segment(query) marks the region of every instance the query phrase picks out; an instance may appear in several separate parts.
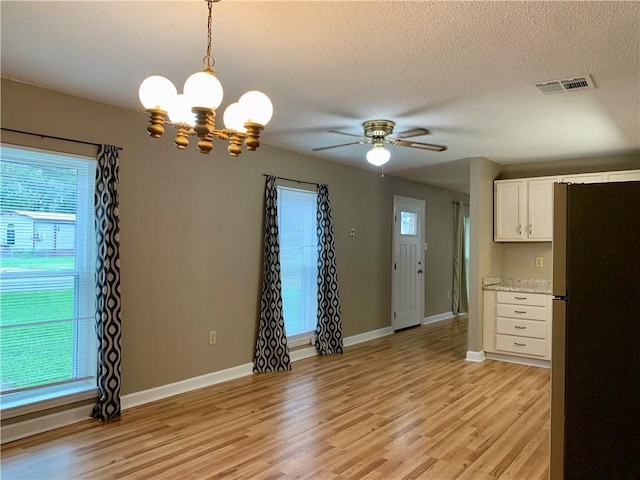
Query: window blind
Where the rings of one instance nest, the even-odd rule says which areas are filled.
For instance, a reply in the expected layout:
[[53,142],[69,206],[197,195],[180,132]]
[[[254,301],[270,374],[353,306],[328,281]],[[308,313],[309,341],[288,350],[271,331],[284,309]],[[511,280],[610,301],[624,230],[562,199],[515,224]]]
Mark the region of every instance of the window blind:
[[278,186],[278,213],[283,311],[287,337],[315,331],[317,320],[317,260],[318,256],[316,211],[317,207],[317,193],[310,191]]
[[3,396],[77,382],[88,382],[95,385],[97,346],[94,324],[95,304],[95,246],[93,197],[96,159],[3,145],[0,149],[0,356],[1,366],[0,392]]

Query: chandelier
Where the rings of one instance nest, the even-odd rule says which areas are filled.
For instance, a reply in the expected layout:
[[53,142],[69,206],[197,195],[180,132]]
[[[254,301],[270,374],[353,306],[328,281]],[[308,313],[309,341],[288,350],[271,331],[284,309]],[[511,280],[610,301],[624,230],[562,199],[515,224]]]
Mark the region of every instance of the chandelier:
[[271,118],[273,111],[272,103],[265,94],[256,90],[247,92],[236,102],[229,105],[223,115],[223,121],[226,128],[216,129],[215,122],[216,110],[222,102],[223,89],[213,70],[215,60],[211,54],[212,4],[221,0],[205,0],[208,5],[207,44],[206,54],[203,58],[204,70],[193,74],[184,82],[183,93],[179,94],[171,81],[164,77],[157,75],[148,76],[139,86],[139,99],[150,116],[147,130],[152,137],[159,138],[164,132],[164,125],[173,125],[176,129],[175,145],[179,149],[184,149],[189,145],[189,136],[197,136],[199,152],[207,154],[212,150],[214,137],[229,142],[228,151],[231,156],[236,157],[242,152],[242,143],[251,151],[255,151],[260,145],[260,133]]

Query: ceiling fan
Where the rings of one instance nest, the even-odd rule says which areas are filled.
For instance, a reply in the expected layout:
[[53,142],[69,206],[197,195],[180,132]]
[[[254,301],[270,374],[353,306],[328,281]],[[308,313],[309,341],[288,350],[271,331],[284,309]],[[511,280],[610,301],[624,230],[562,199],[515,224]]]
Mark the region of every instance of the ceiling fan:
[[390,159],[390,152],[384,148],[385,143],[397,146],[408,147],[439,152],[447,150],[446,146],[425,143],[406,140],[408,138],[430,134],[429,130],[422,128],[416,128],[397,134],[392,138],[395,122],[388,120],[369,120],[362,124],[364,131],[364,135],[358,135],[332,130],[328,132],[360,138],[360,140],[348,143],[316,148],[311,149],[314,151],[320,151],[340,147],[361,144],[372,144],[373,148],[367,153],[367,161],[379,167]]

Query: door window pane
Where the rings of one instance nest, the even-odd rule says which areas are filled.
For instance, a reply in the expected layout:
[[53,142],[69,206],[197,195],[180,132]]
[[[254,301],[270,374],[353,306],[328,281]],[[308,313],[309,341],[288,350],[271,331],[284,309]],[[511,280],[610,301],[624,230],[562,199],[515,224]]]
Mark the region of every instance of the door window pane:
[[417,213],[401,211],[401,216],[400,235],[417,236]]

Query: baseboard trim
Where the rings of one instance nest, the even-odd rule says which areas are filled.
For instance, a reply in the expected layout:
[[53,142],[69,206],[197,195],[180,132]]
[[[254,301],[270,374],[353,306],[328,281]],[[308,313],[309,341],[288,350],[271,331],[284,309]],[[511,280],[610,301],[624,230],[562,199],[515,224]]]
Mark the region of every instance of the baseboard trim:
[[93,408],[93,404],[84,406],[75,408],[51,414],[41,417],[2,426],[1,429],[1,443],[3,444],[48,431],[90,419]]
[[291,351],[289,353],[291,362],[295,362],[307,358],[315,356],[318,354],[315,346],[307,346],[307,347]]
[[493,353],[486,353],[486,358],[492,360],[496,360],[505,362],[525,365],[538,367],[545,368],[551,368],[551,362],[548,360],[529,358],[503,354]]
[[[194,390],[250,375],[253,373],[253,363],[247,363],[242,365],[176,382],[121,396],[121,408],[124,410]],[[0,427],[0,443],[6,443],[89,419],[93,406],[89,405],[68,410]],[[386,327],[381,329],[363,333],[344,338],[343,343],[345,347],[361,343],[388,335],[393,334],[393,327]],[[289,352],[291,361],[294,362],[317,355],[316,346],[309,346]]]
[[368,341],[390,335],[394,333],[393,327],[389,326],[384,328],[358,334],[344,338],[343,342],[343,346],[347,347]]
[[442,321],[450,319],[453,317],[458,316],[451,311],[448,312],[445,312],[425,317],[422,321],[422,326],[427,325],[432,323],[436,323]]
[[206,387],[252,374],[253,370],[253,363],[247,363],[242,365],[176,382],[122,396],[121,403],[123,410],[194,390]]
[[483,362],[487,358],[484,351],[467,351],[466,354],[466,361],[475,362]]

